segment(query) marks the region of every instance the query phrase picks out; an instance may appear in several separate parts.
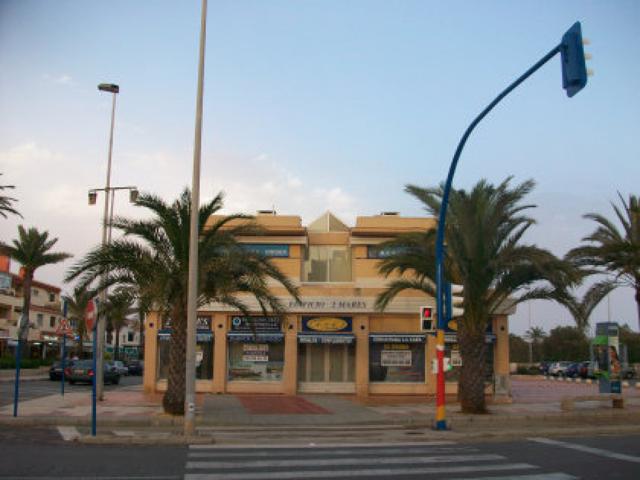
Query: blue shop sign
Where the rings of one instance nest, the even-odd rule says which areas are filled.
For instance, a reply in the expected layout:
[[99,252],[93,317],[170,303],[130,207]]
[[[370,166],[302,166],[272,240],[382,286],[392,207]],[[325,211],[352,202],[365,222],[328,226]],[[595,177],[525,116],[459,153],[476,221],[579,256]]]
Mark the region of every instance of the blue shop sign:
[[231,317],[231,332],[264,333],[276,333],[281,332],[281,318],[277,316],[241,316],[240,315]]
[[289,245],[283,244],[242,244],[243,248],[249,251],[266,257],[275,258],[289,258]]

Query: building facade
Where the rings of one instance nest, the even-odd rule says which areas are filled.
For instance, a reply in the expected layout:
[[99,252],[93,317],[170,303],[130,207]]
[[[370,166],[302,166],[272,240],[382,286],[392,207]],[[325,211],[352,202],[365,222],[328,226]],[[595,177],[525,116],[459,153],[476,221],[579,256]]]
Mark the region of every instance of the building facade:
[[[61,311],[61,288],[34,280],[31,289],[31,303],[29,315],[29,324],[28,341],[31,348],[31,356],[37,358],[53,357],[59,353],[59,338],[55,334],[62,318]],[[15,346],[18,334],[18,325],[22,312],[24,293],[22,275],[10,273],[9,257],[0,256],[0,356],[10,354]]]
[[[251,307],[252,315],[246,316],[225,305],[211,304],[199,308],[197,325],[196,388],[198,392],[225,393],[270,393],[274,394],[323,393],[355,394],[360,397],[379,394],[423,395],[435,393],[436,377],[431,366],[435,356],[435,337],[421,330],[420,306],[435,306],[435,299],[416,291],[401,292],[382,313],[375,308],[375,297],[385,289],[387,280],[377,272],[380,260],[391,253],[380,247],[382,243],[402,233],[428,230],[437,224],[433,218],[412,218],[389,214],[357,218],[355,227],[349,227],[329,212],[304,228],[300,217],[261,213],[255,219],[263,229],[260,235],[238,238],[246,247],[266,255],[299,287],[300,302],[293,299],[276,283],[272,289],[288,310],[283,317],[265,316],[255,301],[242,298]],[[146,319],[144,389],[149,392],[164,391],[166,387],[171,329],[170,320],[152,312]],[[503,398],[508,398],[508,315],[514,312],[505,311],[493,317],[485,338],[489,346],[485,366],[488,390]],[[460,362],[455,329],[446,334],[446,356],[450,358],[454,369],[447,373],[447,392],[456,393]]]

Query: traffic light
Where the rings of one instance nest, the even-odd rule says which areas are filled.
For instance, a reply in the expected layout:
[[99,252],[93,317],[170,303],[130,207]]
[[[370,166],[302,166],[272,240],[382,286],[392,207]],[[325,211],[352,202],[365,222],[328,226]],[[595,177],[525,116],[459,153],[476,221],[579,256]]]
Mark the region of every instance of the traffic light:
[[454,284],[450,284],[451,301],[447,301],[447,305],[450,306],[449,312],[450,312],[449,318],[455,318],[460,317],[464,315],[464,311],[463,304],[464,303],[463,290],[464,289],[463,285]]
[[435,308],[428,306],[420,307],[420,330],[427,332],[435,332]]
[[566,91],[568,97],[572,97],[583,88],[587,85],[587,79],[586,58],[583,47],[583,41],[580,22],[577,22],[563,35],[560,46],[563,87]]

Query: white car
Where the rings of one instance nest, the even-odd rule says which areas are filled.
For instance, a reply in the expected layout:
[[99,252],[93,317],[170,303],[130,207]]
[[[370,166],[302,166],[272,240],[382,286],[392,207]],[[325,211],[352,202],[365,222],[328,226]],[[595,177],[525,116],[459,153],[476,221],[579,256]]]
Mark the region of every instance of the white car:
[[562,361],[560,362],[555,362],[551,364],[548,370],[548,374],[552,376],[563,376],[566,370],[573,362],[566,361]]
[[111,361],[113,362],[109,362],[109,366],[114,369],[117,373],[121,375],[125,375],[125,376],[129,374],[128,367],[124,365],[125,364],[121,361]]

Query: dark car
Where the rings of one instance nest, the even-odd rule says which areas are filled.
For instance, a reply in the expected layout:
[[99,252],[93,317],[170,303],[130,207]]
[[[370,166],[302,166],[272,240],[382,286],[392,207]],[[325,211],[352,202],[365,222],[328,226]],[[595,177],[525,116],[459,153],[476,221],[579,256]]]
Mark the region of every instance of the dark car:
[[542,361],[539,366],[539,370],[542,375],[548,375],[549,373],[549,368],[551,364],[551,362],[546,361]]
[[582,365],[581,361],[580,363],[573,363],[568,366],[561,374],[565,376],[566,377],[573,378],[577,378],[580,374],[580,370],[582,366]]
[[580,377],[584,379],[591,378],[590,371],[590,366],[591,362],[589,361],[585,361],[580,363],[579,374]]
[[133,360],[127,363],[129,374],[130,375],[142,375],[144,370],[144,365],[143,361],[137,360]]
[[[62,365],[61,361],[57,361],[52,364],[49,370],[49,378],[53,381],[62,379]],[[65,360],[65,368],[73,366],[75,360]]]
[[[77,382],[92,383],[94,374],[93,365],[93,360],[82,360],[76,362],[73,366],[65,369],[65,375],[69,383],[73,384]],[[104,383],[118,384],[120,380],[120,375],[115,369],[111,368],[105,363],[104,368]]]

